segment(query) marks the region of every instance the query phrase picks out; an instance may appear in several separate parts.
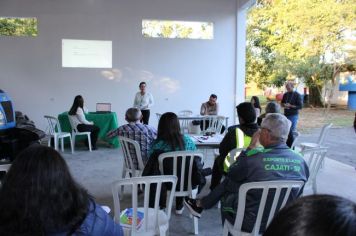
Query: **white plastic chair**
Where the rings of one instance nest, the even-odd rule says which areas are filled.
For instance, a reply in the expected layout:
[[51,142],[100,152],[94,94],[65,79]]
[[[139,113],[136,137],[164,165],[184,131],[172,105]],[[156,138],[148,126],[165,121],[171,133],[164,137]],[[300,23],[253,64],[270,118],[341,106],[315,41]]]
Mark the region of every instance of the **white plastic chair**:
[[74,125],[71,119],[69,114],[68,117],[71,126],[72,132],[72,141],[73,151],[74,153],[75,146],[75,142],[76,136],[85,135],[87,136],[88,140],[89,149],[90,153],[92,151],[91,138],[90,136],[91,132],[79,132],[77,129],[77,127],[74,127]]
[[293,131],[293,135],[294,139],[292,145],[291,144],[291,149],[293,149],[294,150],[298,139],[299,139],[301,134],[299,134],[301,133],[297,131]]
[[313,191],[313,195],[317,193],[317,187],[316,178],[322,166],[328,150],[328,148],[324,147],[318,147],[316,148],[312,148],[306,149],[301,152],[303,156],[306,161],[309,168],[309,178],[305,186],[305,190],[306,189],[311,187]]
[[59,121],[56,117],[46,115],[43,117],[47,120],[48,124],[49,137],[48,141],[48,145],[50,148],[51,143],[51,139],[53,136],[55,150],[58,150],[58,143],[60,139],[61,145],[61,149],[63,153],[64,151],[64,138],[68,137],[70,141],[71,149],[72,154],[74,152],[73,147],[73,145],[71,135],[69,132],[62,132],[61,127]]
[[[7,173],[11,166],[11,164],[0,164],[0,172],[4,172]],[[0,186],[1,188],[1,184],[2,184],[0,180]]]
[[6,172],[7,173],[11,166],[11,164],[0,164],[0,172]]
[[[286,204],[292,189],[298,189],[298,191],[303,187],[304,183],[303,181],[265,181],[261,182],[254,182],[242,184],[239,189],[239,194],[237,210],[235,221],[233,226],[227,219],[224,223],[223,234],[225,236],[229,234],[236,236],[245,235],[251,235],[255,236],[259,235],[260,228],[267,200],[269,190],[275,189],[274,197],[268,217],[267,226],[273,218],[276,212],[285,206]],[[242,231],[242,224],[244,217],[246,202],[246,196],[249,190],[257,190],[262,190],[261,200],[259,206],[255,224],[252,233],[247,233]],[[285,193],[280,206],[277,210],[277,206],[280,201],[282,189]]]
[[[187,120],[183,119],[185,120],[180,120],[180,125],[182,133],[189,133],[189,126],[190,120]],[[184,117],[188,117],[193,115],[193,112],[190,110],[183,110],[179,112],[179,116]]]
[[[167,235],[171,213],[172,204],[177,181],[177,176],[146,176],[144,177],[135,177],[133,178],[120,180],[112,183],[112,191],[114,203],[114,219],[116,223],[120,223],[120,217],[121,213],[120,208],[120,200],[119,191],[122,186],[128,185],[132,186],[132,202],[133,214],[132,227],[123,227],[124,231],[130,235],[134,236],[139,235]],[[167,195],[169,199],[166,206],[166,210],[160,210],[159,202],[162,184],[167,183],[172,184],[172,192]],[[154,208],[149,208],[149,195],[151,184],[157,184],[155,195],[155,199]],[[138,202],[138,189],[140,185],[144,185],[144,200],[143,204]],[[144,212],[144,218],[141,227],[137,228],[137,211]]]
[[316,143],[310,142],[304,142],[300,143],[301,151],[302,151],[309,148],[321,147],[322,146],[326,136],[329,130],[332,126],[334,124],[330,123],[323,126],[318,139]]
[[180,117],[181,116],[192,116],[193,115],[193,111],[189,110],[183,110],[178,113]]
[[[141,154],[139,143],[129,138],[121,136],[118,136],[120,144],[121,147],[123,152],[125,165],[123,171],[122,178],[126,178],[127,173],[129,173],[131,177],[140,177],[144,168],[144,166]],[[132,160],[137,159],[137,167]]]
[[[134,140],[122,136],[118,136],[121,148],[123,153],[124,159],[124,164],[122,172],[122,177],[123,179],[127,177],[127,174],[129,174],[129,177],[141,177],[144,167],[139,144]],[[137,167],[132,160],[137,159]],[[124,191],[124,186],[122,186],[122,190],[120,191]]]
[[154,113],[156,114],[157,122],[159,122],[160,118],[162,115],[161,113]]
[[[237,160],[237,158],[244,149],[245,151],[245,148],[241,147],[242,148],[238,148],[232,149],[229,153],[229,158],[230,156],[229,160],[230,166]],[[219,154],[218,150],[214,150],[214,156],[216,159],[219,155]],[[218,208],[220,209],[221,207],[221,203],[219,200],[217,207]],[[224,179],[224,176],[223,177]]]
[[203,127],[202,134],[211,133],[213,133],[220,134],[222,129],[225,118],[224,116],[205,116],[202,118],[203,122]]
[[[193,167],[194,157],[200,157],[201,160],[203,160],[203,154],[198,152],[192,151],[177,151],[173,152],[169,152],[160,154],[158,158],[159,162],[159,169],[161,174],[165,176],[165,172],[163,162],[169,160],[167,159],[172,159],[173,169],[173,173],[166,173],[171,174],[178,177],[179,179],[175,194],[175,197],[185,197],[187,196],[191,198],[196,199],[198,188],[192,189],[192,173]],[[198,235],[198,218],[193,216],[194,226],[194,233]],[[186,189],[185,186],[184,187],[186,172],[188,177]],[[178,173],[177,165],[180,164],[181,168]],[[184,168],[189,161],[188,169]],[[180,160],[178,163],[178,158]]]

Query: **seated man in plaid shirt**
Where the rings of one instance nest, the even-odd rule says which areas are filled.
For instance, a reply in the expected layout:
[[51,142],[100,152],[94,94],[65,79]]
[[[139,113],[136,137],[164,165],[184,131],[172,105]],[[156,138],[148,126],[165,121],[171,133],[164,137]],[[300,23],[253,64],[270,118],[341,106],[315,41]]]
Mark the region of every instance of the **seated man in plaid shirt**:
[[[144,166],[147,163],[149,156],[148,154],[150,146],[154,139],[156,139],[157,133],[156,129],[154,127],[140,123],[142,116],[140,109],[136,108],[130,108],[126,111],[125,118],[128,124],[123,125],[118,128],[107,133],[107,138],[112,138],[117,136],[121,136],[129,138],[138,142],[140,146],[141,154]],[[138,162],[136,158],[132,161],[137,169],[138,167]],[[133,145],[130,145],[130,148],[133,148]],[[131,151],[134,153],[134,150]]]

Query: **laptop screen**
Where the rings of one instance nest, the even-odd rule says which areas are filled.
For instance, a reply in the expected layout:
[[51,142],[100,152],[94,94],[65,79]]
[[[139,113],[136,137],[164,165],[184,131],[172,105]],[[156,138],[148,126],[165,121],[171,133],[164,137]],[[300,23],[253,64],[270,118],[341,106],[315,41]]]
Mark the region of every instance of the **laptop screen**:
[[96,111],[99,112],[111,112],[111,103],[97,103],[96,106]]

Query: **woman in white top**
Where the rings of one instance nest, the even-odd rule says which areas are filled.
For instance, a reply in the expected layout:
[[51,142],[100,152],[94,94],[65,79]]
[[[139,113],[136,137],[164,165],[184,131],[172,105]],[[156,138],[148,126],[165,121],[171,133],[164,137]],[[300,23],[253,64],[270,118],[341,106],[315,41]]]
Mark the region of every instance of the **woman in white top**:
[[[69,112],[68,111],[69,119],[70,119],[73,126],[76,127],[79,132],[91,132],[91,139],[92,149],[95,150],[97,149],[96,144],[98,138],[98,134],[100,130],[99,126],[94,125],[94,122],[86,120],[84,110],[84,100],[82,96],[81,95],[77,95],[74,100],[73,104]],[[88,147],[88,143],[86,140],[86,144]]]
[[150,107],[152,107],[154,103],[153,97],[151,93],[146,92],[146,82],[142,82],[139,84],[140,92],[137,92],[134,100],[134,104],[133,106],[140,109],[142,113],[143,119],[142,117],[142,122],[147,125],[149,121],[150,113]]

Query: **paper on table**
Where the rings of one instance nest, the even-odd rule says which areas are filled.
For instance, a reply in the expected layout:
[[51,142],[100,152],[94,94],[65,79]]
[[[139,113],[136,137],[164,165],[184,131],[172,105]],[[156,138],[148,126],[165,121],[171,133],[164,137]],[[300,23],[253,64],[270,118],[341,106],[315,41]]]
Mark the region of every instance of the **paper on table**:
[[221,135],[215,135],[213,136],[193,136],[193,138],[197,141],[201,143],[220,143],[222,140],[223,136]]

